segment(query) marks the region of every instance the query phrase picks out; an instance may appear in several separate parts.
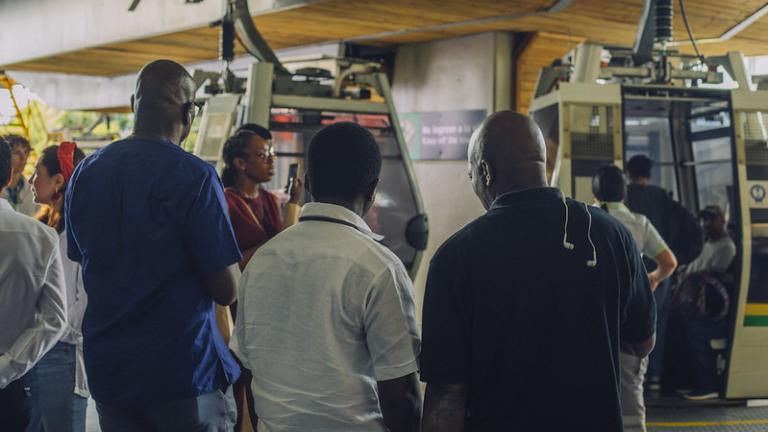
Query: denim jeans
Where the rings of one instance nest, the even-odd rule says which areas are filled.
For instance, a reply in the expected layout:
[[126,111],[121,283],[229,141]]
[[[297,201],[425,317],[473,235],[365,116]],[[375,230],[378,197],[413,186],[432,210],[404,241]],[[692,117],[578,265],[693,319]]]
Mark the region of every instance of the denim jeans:
[[34,377],[29,372],[26,375],[8,384],[4,389],[0,389],[0,430],[7,432],[39,432],[40,428],[39,421],[39,415],[36,411],[32,398],[32,386],[34,382]]
[[218,390],[195,397],[158,403],[147,404],[113,403],[101,403],[97,401],[97,408],[102,432],[129,432],[144,431],[167,432],[232,432],[237,418],[237,411],[231,385],[226,392]]
[[74,390],[75,386],[76,346],[68,343],[58,342],[38,363],[30,372],[35,375],[35,381],[32,393],[34,403],[40,414],[44,432],[85,432],[85,422],[87,403],[87,399],[75,394]]

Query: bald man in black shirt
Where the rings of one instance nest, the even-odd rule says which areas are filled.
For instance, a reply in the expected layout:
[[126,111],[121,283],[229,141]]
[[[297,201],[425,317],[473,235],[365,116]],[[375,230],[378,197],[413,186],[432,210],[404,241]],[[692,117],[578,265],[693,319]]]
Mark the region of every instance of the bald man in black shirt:
[[644,265],[628,230],[602,210],[564,197],[558,189],[546,187],[544,138],[534,122],[521,114],[507,111],[491,115],[471,137],[469,156],[469,173],[473,187],[488,212],[457,233],[442,246],[431,262],[424,303],[421,377],[427,384],[423,430],[428,431],[623,431],[619,396],[619,350],[641,356],[647,355],[654,345],[655,307]]

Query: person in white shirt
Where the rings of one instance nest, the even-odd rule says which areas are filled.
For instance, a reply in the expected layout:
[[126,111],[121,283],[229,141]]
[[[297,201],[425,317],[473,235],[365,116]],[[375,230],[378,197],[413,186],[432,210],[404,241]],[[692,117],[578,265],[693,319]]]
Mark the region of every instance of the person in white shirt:
[[[623,204],[626,194],[626,180],[621,169],[613,165],[607,165],[600,168],[593,177],[592,186],[593,194],[598,201],[597,204],[622,223],[630,232],[639,250],[643,256],[654,261],[657,265],[656,269],[648,274],[652,290],[655,290],[658,285],[673,274],[677,266],[677,261],[674,254],[664,241],[656,229],[644,215],[632,212]],[[648,365],[648,357],[639,358],[622,350],[620,357],[621,363],[621,390],[622,412],[625,431],[646,431],[643,381]]]
[[11,134],[4,137],[11,147],[12,157],[12,174],[10,184],[0,195],[4,198],[8,200],[15,210],[23,214],[34,217],[40,207],[34,200],[31,188],[30,182],[25,179],[22,173],[27,163],[28,158],[31,152],[31,146],[28,140],[20,135]]
[[[716,205],[708,205],[700,213],[700,218],[705,237],[704,245],[699,256],[686,266],[681,267],[678,280],[680,284],[677,290],[676,300],[670,316],[670,344],[674,346],[669,356],[676,387],[691,389],[682,395],[685,399],[699,401],[719,398],[720,382],[715,361],[716,355],[712,352],[711,340],[728,338],[727,312],[730,295],[727,271],[736,255],[736,246],[726,230],[727,221],[724,210]],[[722,309],[722,313],[714,312],[718,309]]]
[[736,254],[736,247],[734,242],[728,234],[726,230],[726,220],[724,212],[718,205],[711,205],[705,207],[700,213],[701,224],[705,235],[705,241],[700,255],[689,264],[685,266],[681,267],[682,279],[692,274],[703,271],[718,271],[723,272],[729,267]]
[[382,161],[378,144],[369,131],[353,123],[337,123],[317,132],[308,146],[306,184],[314,200],[302,208],[299,223],[282,232],[258,249],[244,271],[239,286],[238,309],[233,348],[253,375],[252,387],[259,431],[417,431],[420,423],[421,401],[416,374],[420,343],[415,315],[413,287],[404,267],[396,255],[378,242],[382,238],[373,233],[363,218],[374,202]]
[[32,187],[36,203],[44,205],[44,210],[38,215],[38,219],[58,232],[59,249],[61,254],[67,297],[67,330],[61,339],[40,361],[34,368],[36,386],[33,389],[33,398],[40,415],[45,432],[85,432],[85,423],[87,399],[90,396],[85,375],[83,352],[82,323],[87,301],[82,278],[80,264],[71,260],[66,256],[67,246],[67,237],[65,232],[64,201],[67,183],[76,165],[86,157],[73,141],[48,147],[43,151],[36,164],[35,173],[31,179]]
[[[28,373],[35,365],[56,343],[66,331],[66,297],[63,272],[58,238],[54,230],[25,215],[16,212],[5,198],[0,198],[0,290],[0,373],[0,421],[2,431],[15,432],[40,432],[39,419],[31,396],[34,374]],[[11,177],[11,147],[0,138],[0,189],[4,189]]]

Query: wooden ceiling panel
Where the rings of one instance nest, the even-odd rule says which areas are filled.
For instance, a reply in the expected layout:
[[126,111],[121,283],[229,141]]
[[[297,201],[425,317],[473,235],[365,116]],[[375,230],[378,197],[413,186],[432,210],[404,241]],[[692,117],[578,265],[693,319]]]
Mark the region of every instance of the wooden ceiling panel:
[[[552,4],[552,0],[327,0],[310,3],[304,6],[256,16],[254,22],[273,49],[279,49],[340,40],[354,39],[361,43],[376,45],[414,43],[490,31],[546,32],[564,37],[564,46],[571,46],[574,41],[589,40],[604,44],[629,46],[633,43],[644,0],[576,0],[567,8],[558,14],[529,16],[516,19],[476,21],[488,18],[525,14],[540,11]],[[190,30],[89,48],[16,64],[0,65],[0,69],[60,72],[95,75],[113,75],[136,72],[143,64],[155,58],[169,58],[186,64],[215,59],[218,55],[218,28],[201,27]],[[764,5],[766,0],[687,0],[686,6],[693,32],[697,38],[716,38]],[[726,43],[700,45],[702,50],[707,55],[739,50],[748,55],[768,54],[768,15]],[[678,2],[674,0],[675,10],[674,38],[679,41],[688,39],[678,7]],[[692,52],[691,44],[682,44],[680,50]],[[435,28],[431,26],[453,24],[449,27]],[[236,52],[245,53],[238,43]],[[545,42],[553,37],[538,42],[543,47]]]

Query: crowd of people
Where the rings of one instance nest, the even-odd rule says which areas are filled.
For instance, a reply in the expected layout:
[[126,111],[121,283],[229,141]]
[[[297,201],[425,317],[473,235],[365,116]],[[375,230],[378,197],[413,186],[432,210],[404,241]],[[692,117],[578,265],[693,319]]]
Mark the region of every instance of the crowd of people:
[[[472,135],[468,154],[470,185],[487,211],[442,244],[430,262],[420,329],[413,285],[402,263],[362,219],[374,204],[382,165],[380,147],[371,133],[354,122],[328,125],[312,136],[305,159],[307,176],[292,183],[286,205],[262,186],[275,174],[270,130],[250,123],[239,127],[223,146],[223,172],[180,148],[197,114],[194,80],[180,64],[158,59],[140,70],[131,104],[135,117],[133,134],[86,157],[73,141],[44,149],[29,182],[21,175],[31,148],[21,136],[0,140],[0,333],[0,421],[4,432],[84,432],[87,398],[93,397],[103,432],[168,431],[399,431],[562,430],[618,431],[644,429],[643,382],[656,337],[658,292],[678,266],[674,244],[656,224],[652,188],[612,166],[602,167],[593,179],[594,206],[574,200],[547,184],[545,143],[535,122],[523,115],[506,110],[489,116]],[[713,206],[703,212],[707,236],[703,254],[686,267],[685,276],[727,267],[736,251],[725,230],[725,214]],[[698,390],[712,392],[712,366],[701,358]],[[716,333],[697,330],[703,339]],[[426,384],[423,404],[419,380]],[[699,345],[689,351],[701,356]]]

